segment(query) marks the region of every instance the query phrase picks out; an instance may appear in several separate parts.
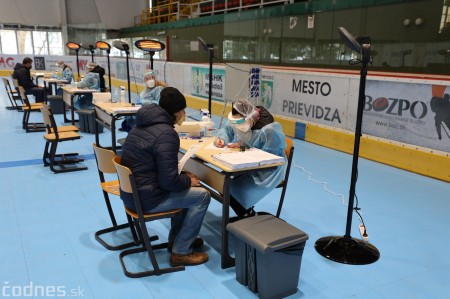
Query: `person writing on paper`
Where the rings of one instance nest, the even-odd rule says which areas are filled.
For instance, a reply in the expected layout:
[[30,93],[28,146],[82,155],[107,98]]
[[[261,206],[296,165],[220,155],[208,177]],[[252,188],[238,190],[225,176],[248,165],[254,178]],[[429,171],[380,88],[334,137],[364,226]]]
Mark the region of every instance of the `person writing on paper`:
[[[176,88],[167,87],[162,90],[159,105],[155,104],[144,105],[136,114],[136,125],[128,134],[122,149],[122,164],[130,168],[134,173],[139,194],[144,212],[157,212],[180,208],[184,209],[183,213],[171,219],[171,228],[168,236],[170,256],[170,262],[171,266],[202,264],[208,260],[208,253],[194,252],[193,250],[202,246],[203,240],[198,235],[211,198],[210,193],[200,186],[200,180],[191,173],[178,173],[178,154],[180,146],[179,136],[174,129],[174,124],[181,124],[185,118],[186,99]],[[126,194],[120,194],[126,207],[135,210],[133,197],[126,198]]]
[[[233,105],[232,110],[228,116],[228,121],[227,125],[218,131],[214,144],[217,147],[240,148],[244,146],[250,148],[257,148],[284,158],[287,161],[284,151],[286,147],[285,136],[281,126],[278,122],[274,122],[273,116],[262,106],[254,106],[250,101],[243,99],[238,99]],[[254,205],[275,188],[283,180],[285,172],[286,164],[275,168],[267,169],[255,170],[239,176],[234,179],[231,184],[230,195],[230,205],[237,215],[239,219],[255,215]]]
[[[139,95],[141,104],[144,105],[155,103],[155,104],[159,104],[160,96],[161,91],[167,86],[164,82],[158,81],[156,79],[156,72],[152,70],[146,70],[143,75],[144,88]],[[135,116],[127,116],[124,120],[121,125],[121,131],[129,132],[135,125]]]
[[[64,63],[66,62],[63,61],[59,61],[57,64],[59,71],[53,77],[57,79],[64,80],[65,80],[64,84],[70,84],[73,80],[73,72],[71,67]],[[64,94],[63,93],[63,91],[61,87],[60,86],[57,90],[57,94],[60,95]]]
[[[103,68],[94,63],[89,63],[86,67],[86,74],[81,81],[76,84],[76,87],[82,89],[94,89],[98,91],[102,91],[102,85],[103,87],[103,91],[105,87],[104,78],[102,82],[101,80],[105,73]],[[77,109],[94,109],[94,104],[93,106],[92,99],[93,99],[92,94],[85,94],[78,97],[74,99],[74,107]],[[102,73],[101,69],[103,69],[103,75],[100,73]]]
[[54,78],[67,81],[64,83],[69,84],[72,82],[73,78],[73,72],[72,68],[63,61],[58,61],[57,66],[59,70],[55,77]]

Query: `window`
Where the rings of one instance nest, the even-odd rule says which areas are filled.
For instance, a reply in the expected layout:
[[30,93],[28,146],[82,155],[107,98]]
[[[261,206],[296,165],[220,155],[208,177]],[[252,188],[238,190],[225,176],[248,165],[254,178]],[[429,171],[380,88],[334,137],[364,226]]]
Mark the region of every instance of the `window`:
[[37,55],[48,55],[49,53],[48,49],[47,32],[45,31],[33,31],[34,50],[34,54]]
[[62,41],[62,37],[61,32],[48,32],[48,39],[49,51],[50,55],[63,55]]
[[31,31],[17,31],[18,49],[18,53],[21,54],[33,54],[33,50],[32,37]]
[[16,35],[16,34],[14,30],[0,30],[1,47],[2,45],[1,52],[4,54],[18,54]]

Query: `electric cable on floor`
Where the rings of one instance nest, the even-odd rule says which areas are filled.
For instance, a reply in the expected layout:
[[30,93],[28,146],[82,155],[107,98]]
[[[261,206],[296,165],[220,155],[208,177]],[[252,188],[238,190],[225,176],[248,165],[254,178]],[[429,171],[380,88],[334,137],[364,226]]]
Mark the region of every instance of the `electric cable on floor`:
[[[303,166],[301,166],[297,165],[294,160],[293,162],[293,166],[299,169],[308,175],[308,180],[322,185],[325,191],[331,194],[340,198],[344,206],[348,207],[348,205],[345,201],[345,198],[343,194],[337,193],[333,191],[328,188],[328,183],[323,181],[315,180],[317,179],[312,178],[313,174],[305,169]],[[361,238],[365,241],[368,241],[368,235],[366,229],[366,228],[361,212],[361,208],[358,207],[358,200],[356,194],[355,195],[356,201],[356,205],[353,209],[358,216],[359,221],[361,222],[360,227]]]

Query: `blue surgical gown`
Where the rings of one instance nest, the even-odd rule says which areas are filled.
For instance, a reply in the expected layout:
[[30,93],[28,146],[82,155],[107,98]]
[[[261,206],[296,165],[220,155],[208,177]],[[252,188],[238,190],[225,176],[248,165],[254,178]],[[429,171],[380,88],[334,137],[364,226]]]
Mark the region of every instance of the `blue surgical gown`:
[[[230,193],[244,208],[248,209],[252,207],[281,183],[284,178],[287,164],[275,168],[257,170],[248,172],[233,179],[231,186]],[[287,158],[285,154],[286,143],[284,133],[281,126],[277,121],[264,126],[261,130],[252,130],[252,137],[246,146],[260,149],[265,151],[285,158],[285,162],[287,163]],[[225,144],[237,142],[236,135],[233,127],[228,124],[217,132],[217,137],[224,140]]]

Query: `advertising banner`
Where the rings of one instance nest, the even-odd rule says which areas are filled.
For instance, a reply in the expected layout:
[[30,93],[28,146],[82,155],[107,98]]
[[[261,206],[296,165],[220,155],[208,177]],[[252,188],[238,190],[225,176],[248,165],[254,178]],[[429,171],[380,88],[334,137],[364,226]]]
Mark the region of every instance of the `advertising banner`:
[[331,76],[303,73],[299,73],[271,72],[263,71],[261,75],[261,100],[263,105],[275,114],[297,119],[321,124],[344,129],[348,128],[347,123],[347,116],[349,112],[356,111],[356,106],[347,111],[347,103],[349,99],[352,100],[358,95],[349,92],[351,79],[347,76]]
[[362,133],[419,146],[434,149],[450,152],[450,105],[449,98],[450,86],[414,83],[408,83],[367,80]]
[[[192,77],[191,93],[192,95],[204,98],[209,98],[209,67],[191,67],[191,79]],[[225,85],[225,70],[221,69],[213,69],[212,84],[212,99],[214,100],[224,102]]]

